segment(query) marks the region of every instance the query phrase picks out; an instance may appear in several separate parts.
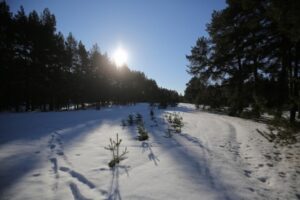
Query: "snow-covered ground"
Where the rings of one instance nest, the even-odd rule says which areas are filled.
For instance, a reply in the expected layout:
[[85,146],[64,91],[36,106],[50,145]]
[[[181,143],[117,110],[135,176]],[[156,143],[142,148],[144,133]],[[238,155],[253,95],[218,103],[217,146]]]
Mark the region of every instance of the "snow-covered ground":
[[[0,113],[0,199],[28,200],[55,199],[73,199],[77,200],[94,199],[174,199],[233,199],[300,199],[300,143],[283,147],[269,142],[258,133],[256,129],[265,130],[267,125],[237,118],[194,110],[194,105],[181,104],[176,108],[162,110],[154,109],[156,122],[150,119],[148,104],[138,104],[134,106],[127,106],[107,108],[99,111],[94,110],[40,113]],[[117,132],[122,139],[122,150],[126,145],[129,151],[128,157],[113,169],[108,168],[108,163],[111,159],[111,153],[103,148],[109,144],[109,138],[115,138]],[[128,114],[137,112],[143,115],[146,128],[150,136],[149,140],[143,142],[136,140],[137,133],[136,126],[121,127],[121,120],[127,118]],[[167,123],[164,119],[165,112],[174,112],[178,112],[183,118],[184,126],[181,133],[175,134],[170,138],[166,137]]]

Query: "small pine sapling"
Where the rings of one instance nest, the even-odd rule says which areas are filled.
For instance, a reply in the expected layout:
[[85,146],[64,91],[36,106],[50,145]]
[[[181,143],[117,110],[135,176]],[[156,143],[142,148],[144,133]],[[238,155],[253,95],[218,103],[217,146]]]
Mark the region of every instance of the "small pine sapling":
[[161,109],[166,109],[168,107],[168,103],[166,102],[160,102],[158,108]]
[[[175,132],[180,133],[181,131],[181,129],[184,125],[182,121],[183,119],[179,114],[175,113],[169,113],[165,115],[165,117],[168,122],[171,126]],[[168,130],[169,133],[170,130]],[[171,128],[167,128],[169,129]]]
[[178,115],[180,114],[174,113],[172,123],[173,129],[174,127],[175,132],[180,133],[181,131],[181,129],[183,126],[184,125],[182,121],[184,119],[180,116]]
[[141,141],[147,140],[149,138],[148,134],[143,125],[139,124],[137,128],[138,128],[138,132],[139,136],[138,134],[138,140]]
[[121,161],[125,159],[125,155],[130,152],[127,151],[127,147],[125,147],[125,149],[120,155],[119,150],[119,148],[122,141],[122,139],[119,139],[117,133],[116,140],[117,141],[110,139],[110,143],[107,147],[103,147],[107,150],[111,151],[112,153],[112,160],[108,163],[109,167],[113,167]]
[[152,120],[156,119],[154,117],[154,112],[152,108],[150,111],[150,115],[151,119]]
[[134,122],[133,117],[133,115],[131,114],[129,115],[128,116],[128,120],[127,120],[129,125],[132,126]]
[[172,121],[172,114],[168,113],[166,115],[165,113],[165,118],[171,125]]
[[155,106],[155,103],[154,102],[150,102],[149,104],[149,108],[150,106],[151,108]]
[[124,120],[121,121],[121,126],[124,127],[126,126],[126,121]]
[[137,113],[136,116],[136,120],[137,124],[142,124],[143,122],[143,118],[141,114],[139,113]]

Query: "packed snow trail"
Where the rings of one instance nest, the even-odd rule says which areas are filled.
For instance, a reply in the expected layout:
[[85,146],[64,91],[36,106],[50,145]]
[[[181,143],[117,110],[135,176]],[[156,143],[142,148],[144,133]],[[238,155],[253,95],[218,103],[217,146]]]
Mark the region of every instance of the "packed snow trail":
[[[181,104],[177,107],[164,110],[154,109],[155,119],[151,120],[149,104],[138,104],[134,106],[117,106],[103,109],[99,111],[94,110],[40,113],[0,113],[0,120],[0,199],[18,200],[29,199],[72,199],[76,200],[101,199],[218,199],[234,200],[239,199],[300,199],[300,183],[299,179],[300,167],[300,143],[283,147],[270,143],[257,133],[256,129],[266,130],[266,125],[242,119],[195,110],[193,105]],[[109,138],[115,138],[117,132],[122,139],[121,148],[127,146],[129,152],[128,157],[112,170],[108,166],[111,156],[110,152],[103,148],[109,144]],[[136,140],[137,133],[136,126],[121,126],[121,120],[126,119],[130,113],[139,113],[143,115],[145,126],[150,138],[146,141],[140,141]],[[172,137],[167,136],[168,121],[164,120],[164,115],[168,112],[178,112],[183,118],[184,126],[181,133],[172,133]]]

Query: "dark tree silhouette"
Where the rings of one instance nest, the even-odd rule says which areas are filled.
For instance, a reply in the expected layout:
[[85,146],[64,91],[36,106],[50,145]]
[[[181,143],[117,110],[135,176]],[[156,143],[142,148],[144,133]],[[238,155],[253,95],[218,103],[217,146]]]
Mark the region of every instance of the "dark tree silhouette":
[[208,38],[200,37],[187,57],[190,62],[188,68],[188,72],[193,76],[192,80],[188,83],[185,96],[188,100],[196,103],[209,104],[213,100],[214,90],[219,90],[226,100],[214,105],[217,106],[223,106],[224,102],[230,108],[229,111],[231,115],[241,115],[247,106],[251,106],[253,115],[258,117],[264,108],[272,109],[276,111],[277,116],[281,116],[283,110],[290,110],[290,121],[294,123],[297,109],[299,106],[299,61],[300,29],[299,24],[300,20],[300,16],[297,12],[300,8],[300,2],[291,0],[286,1],[272,0],[227,0],[228,5],[224,10],[216,11],[212,14],[212,20],[207,26],[207,30],[209,34]]
[[144,73],[130,70],[127,66],[118,68],[112,63],[107,54],[102,54],[96,44],[89,52],[81,41],[78,42],[71,33],[65,38],[61,33],[56,31],[56,18],[47,8],[39,15],[35,10],[26,15],[22,6],[14,16],[10,11],[6,2],[0,2],[0,88],[1,92],[0,105],[0,110],[30,111],[39,109],[43,111],[54,110],[68,109],[73,105],[76,109],[84,108],[88,105],[95,105],[99,109],[101,106],[109,104],[124,104],[140,102],[163,102],[169,104],[173,104],[179,100],[179,96],[177,92],[158,87],[155,81],[147,78]]

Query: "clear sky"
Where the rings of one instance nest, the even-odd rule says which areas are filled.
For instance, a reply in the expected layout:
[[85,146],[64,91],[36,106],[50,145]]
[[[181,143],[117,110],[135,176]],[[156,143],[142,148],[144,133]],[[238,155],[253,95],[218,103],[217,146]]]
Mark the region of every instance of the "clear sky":
[[66,37],[70,31],[77,40],[81,40],[89,50],[93,44],[97,43],[102,53],[107,52],[111,58],[115,50],[121,45],[128,53],[128,66],[132,69],[142,71],[150,78],[155,79],[159,86],[171,89],[174,89],[183,94],[185,88],[185,84],[189,81],[190,77],[186,72],[187,61],[185,55],[189,54],[198,37],[207,35],[206,30],[206,24],[210,21],[213,10],[219,10],[225,7],[225,0],[8,0],[11,11],[16,12],[22,4],[26,13],[35,10],[40,13],[46,6],[56,16],[57,24],[57,30],[62,32]]

